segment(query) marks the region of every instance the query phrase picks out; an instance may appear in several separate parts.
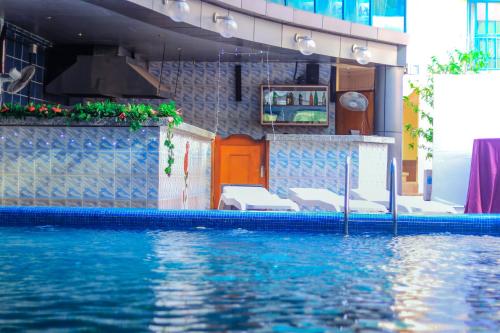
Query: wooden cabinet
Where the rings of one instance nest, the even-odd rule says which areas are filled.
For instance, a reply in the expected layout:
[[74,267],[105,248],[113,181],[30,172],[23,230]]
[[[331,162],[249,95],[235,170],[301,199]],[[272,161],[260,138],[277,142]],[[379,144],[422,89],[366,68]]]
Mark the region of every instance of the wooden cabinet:
[[340,96],[345,92],[336,92],[335,117],[335,133],[338,135],[347,135],[351,134],[351,130],[359,130],[361,135],[372,135],[374,128],[374,95],[373,91],[356,91],[368,98],[368,109],[364,112],[350,111],[342,106],[339,101]]
[[374,91],[375,73],[375,68],[371,67],[366,67],[348,66],[344,65],[342,66],[337,67],[338,78],[337,76],[338,83],[337,90],[340,91]]

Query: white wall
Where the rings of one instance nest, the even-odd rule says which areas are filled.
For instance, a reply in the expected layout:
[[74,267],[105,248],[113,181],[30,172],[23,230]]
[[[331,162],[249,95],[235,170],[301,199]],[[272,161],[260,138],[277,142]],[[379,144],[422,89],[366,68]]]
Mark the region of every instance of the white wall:
[[479,138],[500,138],[500,106],[497,102],[498,90],[500,83],[500,73],[494,72],[486,72],[479,74],[455,75],[440,75],[435,78],[434,139],[433,184],[433,200],[449,201],[458,205],[464,205],[467,193],[473,140]]
[[[467,0],[407,0],[407,30],[410,40],[407,50],[407,61],[411,70],[413,66],[418,66],[420,75],[405,75],[403,90],[404,95],[410,94],[411,90],[409,86],[409,82],[426,82],[426,69],[432,56],[436,56],[441,59],[446,59],[448,53],[455,49],[466,50],[468,46],[467,21]],[[423,169],[432,168],[432,163],[425,159],[426,152],[419,149],[419,166],[418,170],[419,180],[419,191],[423,193]],[[422,103],[421,105],[428,111],[432,111]],[[429,125],[422,122],[419,126],[424,127]]]
[[409,34],[410,42],[407,49],[407,60],[408,64],[416,64],[421,65],[421,72],[425,71],[425,67],[429,62],[431,56],[444,57],[449,52],[455,49],[465,50],[468,46],[467,41],[467,0],[408,0],[407,5],[407,33]]

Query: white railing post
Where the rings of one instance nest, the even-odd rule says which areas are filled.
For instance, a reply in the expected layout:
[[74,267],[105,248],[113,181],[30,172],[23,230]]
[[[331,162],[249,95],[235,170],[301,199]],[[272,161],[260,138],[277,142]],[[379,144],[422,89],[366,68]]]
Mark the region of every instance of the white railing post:
[[390,169],[390,211],[392,216],[393,230],[394,235],[397,235],[398,230],[397,219],[398,212],[397,197],[398,181],[397,162],[396,158],[393,158]]
[[350,186],[351,158],[347,157],[345,164],[345,181],[344,202],[344,234],[347,235],[349,234],[349,216],[350,210],[349,206],[350,192]]

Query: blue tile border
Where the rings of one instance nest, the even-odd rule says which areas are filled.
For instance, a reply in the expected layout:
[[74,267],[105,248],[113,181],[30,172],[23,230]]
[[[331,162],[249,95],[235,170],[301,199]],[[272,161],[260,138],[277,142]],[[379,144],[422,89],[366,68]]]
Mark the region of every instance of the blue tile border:
[[[300,212],[296,213],[280,212],[253,212],[202,210],[174,210],[93,208],[45,207],[0,207],[0,226],[29,226],[52,225],[68,227],[115,228],[166,229],[181,230],[197,228],[232,229],[241,228],[251,230],[280,231],[295,231],[337,233],[343,233],[343,217],[342,213],[322,212]],[[399,217],[398,230],[399,235],[435,233],[449,233],[500,236],[500,215],[439,215],[433,216],[403,215]],[[377,233],[392,234],[392,229],[391,215],[371,214],[352,214],[349,229],[351,234],[368,233]]]

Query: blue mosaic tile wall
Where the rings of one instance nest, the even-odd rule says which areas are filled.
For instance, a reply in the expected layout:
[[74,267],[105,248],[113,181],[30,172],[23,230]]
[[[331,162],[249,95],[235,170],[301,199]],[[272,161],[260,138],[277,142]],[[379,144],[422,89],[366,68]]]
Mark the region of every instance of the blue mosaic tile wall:
[[[0,126],[0,205],[11,206],[17,205],[26,206],[129,207],[158,208],[160,199],[165,198],[168,188],[159,188],[167,158],[166,153],[160,146],[160,127],[148,127],[132,133],[128,127],[27,127]],[[207,182],[209,191],[210,178],[204,183],[200,182],[191,184],[194,194],[193,205],[189,208],[209,208],[207,202],[196,198],[197,194],[206,190]],[[178,146],[176,169],[171,179],[163,180],[172,186],[181,179],[182,161],[182,145]],[[196,164],[201,153],[207,155],[206,149],[201,151],[202,144],[193,143],[192,164]],[[183,208],[179,205],[168,206],[171,202],[163,204],[162,208]],[[182,134],[178,133],[175,140],[180,141]],[[182,198],[182,192],[176,192],[175,196]],[[203,143],[210,148],[210,139]],[[195,171],[192,179],[196,179],[199,175]],[[211,173],[210,169],[202,174]],[[202,190],[196,189],[202,185]],[[195,206],[199,202],[201,206]]]
[[[45,226],[49,224],[54,226],[73,227],[150,229],[155,228],[166,230],[197,230],[201,228],[214,229],[236,229],[289,232],[320,232],[343,233],[343,214],[331,212],[281,212],[227,211],[209,210],[205,211],[179,210],[162,211],[158,210],[122,209],[94,209],[50,207],[46,208],[34,207],[0,207],[0,226]],[[438,215],[434,216],[412,215],[401,215],[398,219],[398,235],[408,235],[438,233],[447,233],[485,235],[500,235],[500,215],[491,214],[487,215],[475,214],[468,215]],[[362,234],[371,233],[392,235],[394,231],[391,214],[367,214],[351,213],[349,227],[349,234]]]
[[28,104],[28,102],[40,103],[44,101],[43,90],[43,86],[45,67],[45,50],[43,46],[37,44],[37,54],[31,53],[31,48],[34,42],[25,36],[6,27],[4,63],[4,73],[8,73],[13,68],[21,69],[31,64],[36,66],[35,76],[28,86],[16,94],[3,93],[3,103],[17,103]]
[[273,141],[270,145],[270,158],[269,162],[270,174],[270,191],[277,194],[281,197],[285,198],[289,197],[289,188],[299,187],[310,188],[326,188],[340,195],[344,195],[345,166],[344,166],[347,156],[351,156],[352,162],[352,167],[351,180],[352,188],[357,188],[359,184],[359,143],[337,142],[318,142],[310,141],[306,142],[300,141]]
[[[272,133],[272,127],[260,125],[260,84],[267,84],[267,64],[262,62],[252,63],[244,63],[222,62],[221,67],[221,75],[219,91],[219,121],[218,134],[224,137],[234,134],[246,134],[260,140],[266,133]],[[183,111],[186,122],[213,132],[216,126],[217,102],[217,88],[218,62],[181,62],[180,75],[177,85],[177,95],[175,99]],[[270,63],[270,84],[294,84],[295,63]],[[334,134],[335,129],[334,114],[335,109],[334,104],[330,104],[330,127],[289,127],[275,126],[275,133],[319,134]],[[174,89],[178,67],[178,62],[165,62],[163,66],[162,82]],[[235,82],[234,69],[237,64],[242,65],[242,102],[235,101]],[[330,77],[330,64],[320,64],[320,84],[328,86]],[[150,63],[150,72],[157,76],[160,74],[161,62]],[[304,75],[306,66],[304,63],[300,63],[297,72],[297,76]]]
[[[270,141],[270,159],[269,163],[270,173],[269,181],[270,191],[284,198],[289,198],[289,188],[299,187],[306,188],[325,188],[344,196],[345,188],[345,162],[347,157],[351,156],[351,185],[353,189],[375,189],[386,190],[386,184],[388,144],[363,143],[357,142],[304,141],[303,141]],[[320,210],[320,207],[300,207],[304,210]]]

